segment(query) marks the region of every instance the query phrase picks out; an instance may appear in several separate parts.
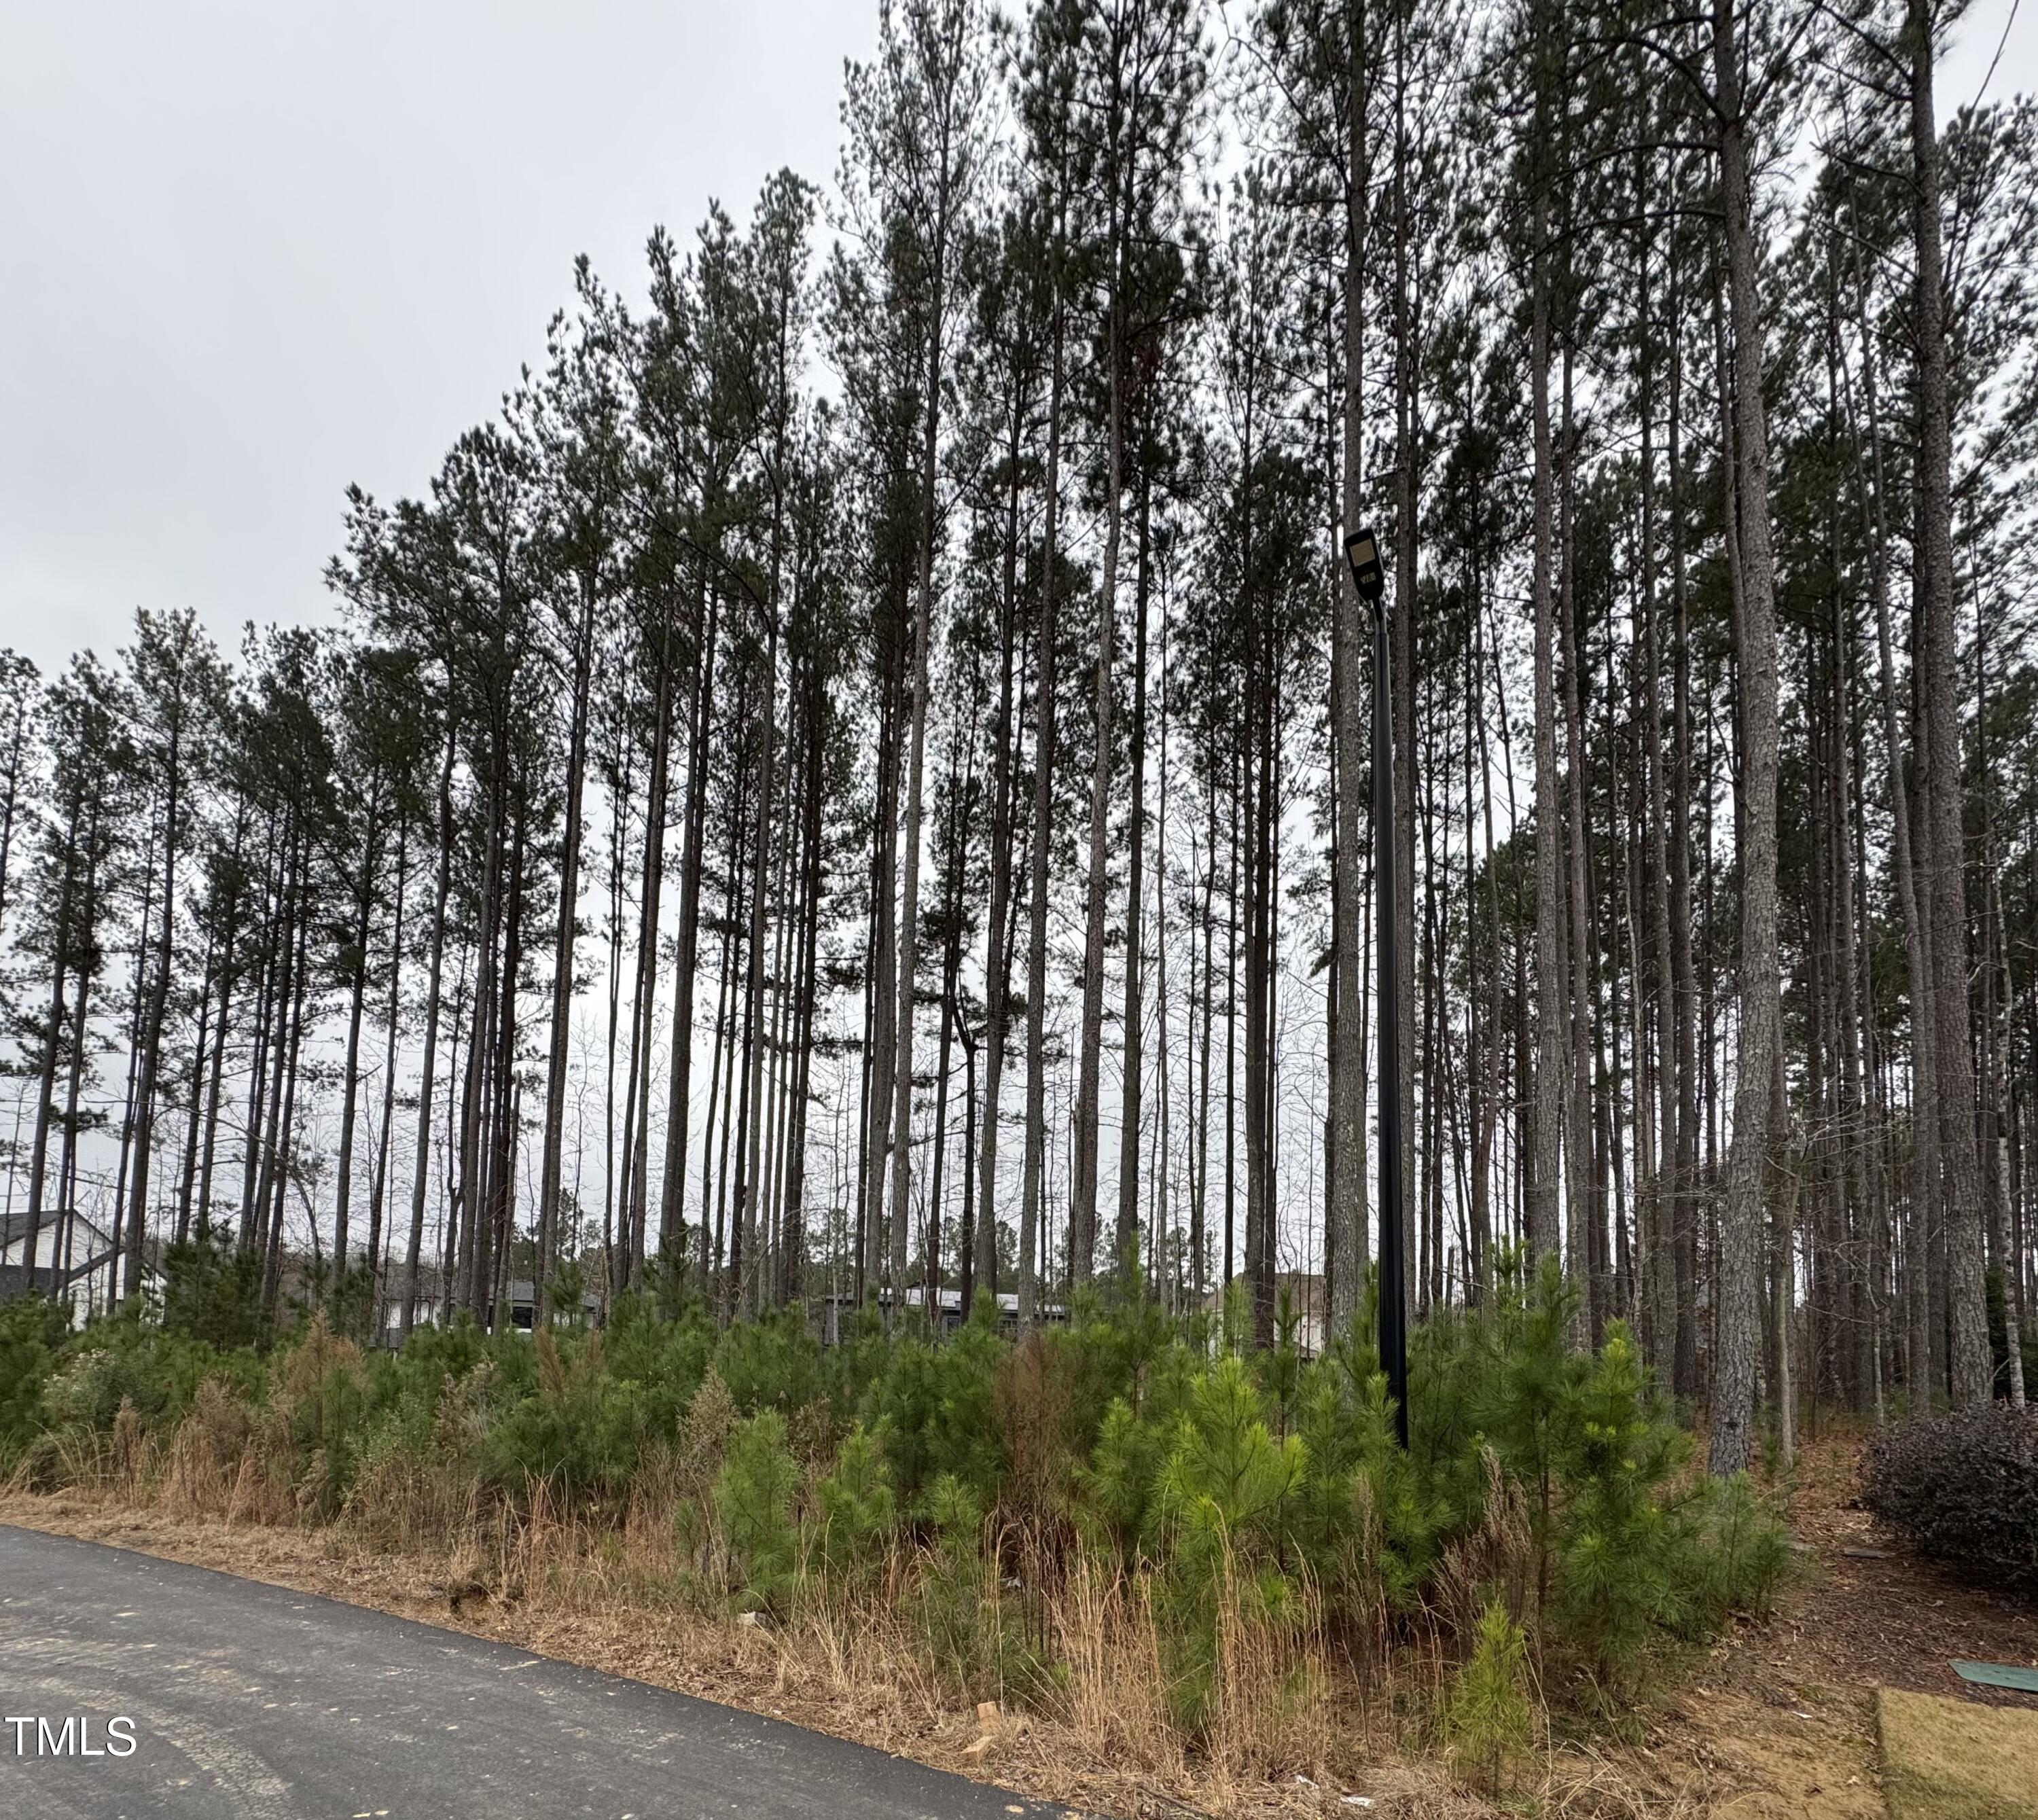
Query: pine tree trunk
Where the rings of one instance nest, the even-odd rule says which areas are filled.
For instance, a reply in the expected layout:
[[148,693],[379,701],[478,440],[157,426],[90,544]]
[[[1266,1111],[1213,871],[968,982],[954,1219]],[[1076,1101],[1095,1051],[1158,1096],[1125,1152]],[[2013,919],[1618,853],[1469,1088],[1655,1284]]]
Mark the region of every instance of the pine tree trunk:
[[1069,1240],[1072,1287],[1089,1282],[1093,1273],[1097,1238],[1100,1074],[1109,814],[1115,746],[1114,722],[1117,582],[1122,533],[1124,437],[1121,336],[1123,267],[1119,195],[1113,187],[1110,244],[1113,277],[1106,325],[1107,461],[1104,538],[1099,579],[1099,616],[1088,835],[1088,863],[1077,1101],[1073,1136],[1073,1195]]
[[[1332,605],[1332,760],[1335,772],[1335,1036],[1331,1060],[1331,1250],[1336,1263],[1329,1288],[1332,1332],[1348,1333],[1357,1318],[1369,1257],[1365,1176],[1366,1147],[1363,1001],[1361,783],[1369,763],[1360,707],[1360,680],[1365,665],[1368,612],[1347,563],[1343,562]],[[1365,0],[1350,0],[1347,6],[1348,169],[1343,173],[1344,290],[1341,494],[1345,535],[1356,532],[1365,465],[1362,430],[1364,260],[1367,230],[1368,173],[1365,140]],[[1207,903],[1204,975],[1205,1143],[1207,1113],[1209,936]],[[1214,796],[1210,865],[1214,866]]]
[[1958,660],[1950,509],[1950,435],[1945,339],[1940,163],[1934,110],[1933,10],[1926,0],[1907,0],[1905,29],[1910,60],[1910,116],[1915,260],[1913,316],[1919,427],[1915,529],[1927,767],[1922,793],[1931,834],[1932,1040],[1935,1042],[1951,1333],[1951,1386],[1955,1405],[1968,1408],[1991,1400],[1993,1379],[1983,1284],[1983,1210],[1968,997],[1960,730],[1957,696]]
[[1567,346],[1563,359],[1561,548],[1558,597],[1559,645],[1563,668],[1562,711],[1565,728],[1567,900],[1563,919],[1568,941],[1567,1076],[1563,1108],[1566,1127],[1566,1268],[1577,1294],[1570,1336],[1574,1349],[1587,1350],[1597,1326],[1592,1240],[1598,1184],[1592,1139],[1590,922],[1585,798],[1589,786],[1583,725],[1580,654],[1575,600],[1575,457],[1572,353]]
[[[1049,874],[1053,833],[1058,659],[1058,598],[1059,472],[1063,393],[1063,316],[1057,268],[1051,343],[1040,612],[1036,669],[1034,803],[1029,858],[1026,1123],[1018,1264],[1018,1326],[1022,1335],[1031,1329],[1039,1314],[1047,1162],[1045,1012]],[[1055,225],[1057,257],[1061,224]]]
[[1732,0],[1713,0],[1713,55],[1730,317],[1733,336],[1733,389],[1741,609],[1737,642],[1744,810],[1741,848],[1741,1016],[1733,1132],[1721,1215],[1718,1326],[1709,1467],[1715,1475],[1736,1473],[1747,1466],[1752,1451],[1759,1319],[1756,1301],[1771,1085],[1780,1017],[1777,908],[1778,669],[1775,573],[1768,502],[1769,453],[1763,385],[1763,348],[1740,59]]
[[582,578],[581,610],[574,625],[564,789],[565,801],[546,1081],[535,1278],[535,1321],[544,1325],[551,1321],[550,1283],[555,1255],[560,1246],[559,1221],[569,1042],[578,948],[578,908],[581,856],[588,722],[593,651],[595,592],[592,578]]
[[736,1285],[737,1308],[754,1314],[761,1296],[763,1234],[760,1217],[763,1190],[763,1138],[766,1119],[764,1090],[766,923],[771,861],[771,812],[776,799],[777,672],[778,628],[775,588],[773,602],[767,609],[767,627],[762,685],[766,700],[758,730],[757,795],[745,1013],[747,1078],[744,1089],[748,1147],[740,1213],[745,1246],[744,1270]]
[[[127,1295],[131,1299],[140,1295],[142,1249],[146,1220],[156,1101],[162,1037],[174,959],[176,864],[184,805],[184,748],[186,715],[190,711],[185,673],[180,673],[165,734],[164,881],[156,973],[142,1031],[136,1096],[135,1163],[128,1215],[124,1277]],[[188,617],[179,622],[188,637],[195,631]]]
[[40,1035],[36,1105],[29,1167],[23,1257],[31,1290],[40,1239],[50,1136],[55,1113],[55,1075],[65,1017],[65,984],[71,966],[70,952],[80,820],[75,800],[70,805],[63,846],[63,870],[58,891],[49,1001]]
[[[1781,1471],[1789,1473],[1796,1461],[1796,1405],[1794,1318],[1795,1292],[1794,1237],[1801,1164],[1794,1150],[1773,1166],[1775,1210],[1771,1245],[1771,1291],[1777,1363],[1773,1397],[1777,1428]],[[1787,1123],[1783,1062],[1780,1043],[1772,1058],[1770,1127],[1772,1135],[1781,1138]]]
[[[1646,1302],[1654,1371],[1658,1385],[1668,1389],[1676,1383],[1678,1316],[1675,1256],[1675,1166],[1679,1150],[1677,1026],[1670,908],[1669,818],[1665,787],[1661,681],[1665,668],[1657,582],[1650,298],[1649,239],[1644,233],[1639,261],[1641,473],[1641,583],[1643,616],[1642,639],[1645,762],[1648,831],[1648,914],[1654,962],[1653,992],[1655,1029],[1656,1139],[1653,1164],[1639,1188],[1646,1208]],[[1645,1130],[1651,1112],[1637,1097],[1637,1124]],[[1638,1030],[1642,981],[1637,974]],[[1647,188],[1646,163],[1637,191]]]
[[1411,6],[1395,9],[1396,63],[1395,282],[1396,296],[1396,435],[1395,597],[1389,628],[1395,692],[1391,705],[1394,734],[1394,820],[1389,836],[1396,844],[1394,915],[1399,965],[1396,973],[1400,1148],[1400,1205],[1390,1207],[1382,1192],[1380,1217],[1400,1220],[1405,1306],[1417,1307],[1417,1248],[1413,1241],[1416,1177],[1415,1093],[1416,1047],[1414,869],[1415,838],[1415,620],[1421,423],[1419,411],[1421,294],[1411,261],[1412,154],[1409,136],[1407,29]]
[[628,1237],[622,1268],[623,1287],[636,1287],[641,1282],[647,1245],[651,1029],[657,986],[658,937],[669,789],[673,671],[671,629],[667,626],[658,633],[650,776],[649,781],[639,916],[637,975],[634,990],[629,1060],[631,1074],[627,1092],[626,1183],[623,1223]]
[[[704,601],[705,582],[695,602],[696,680],[691,703],[686,819],[681,861],[679,918],[676,942],[675,995],[669,1063],[665,1158],[662,1178],[660,1253],[675,1287],[685,1264],[684,1204],[701,899],[707,816],[707,794],[718,623],[719,594]],[[703,1238],[701,1268],[706,1268],[706,1247]]]
[[790,1138],[786,1206],[786,1250],[782,1294],[788,1299],[801,1293],[805,1252],[805,1181],[807,1124],[811,1095],[811,1067],[815,1038],[819,928],[822,907],[822,806],[827,741],[824,687],[810,658],[806,688],[806,778],[801,891],[802,910],[798,994],[795,1018],[792,1128]]
[[430,1177],[431,1120],[434,1070],[442,1002],[442,984],[453,836],[452,779],[456,745],[455,725],[449,719],[438,787],[438,859],[429,957],[409,1236],[406,1252],[405,1288],[400,1327],[400,1340],[407,1340],[415,1322],[427,1189]]
[[[1145,810],[1150,501],[1149,484],[1142,475],[1140,486],[1135,607],[1134,696],[1127,821],[1128,864],[1125,920],[1126,965],[1121,1080],[1121,1138],[1114,1253],[1119,1274],[1131,1287],[1131,1265],[1140,1230],[1139,1153],[1142,1123],[1143,1052],[1142,1022],[1144,994],[1142,929],[1146,821]],[[1149,1268],[1156,1260],[1150,1246],[1144,1256]]]
[[379,1340],[382,1333],[383,1299],[386,1284],[386,1252],[384,1239],[387,1181],[396,1101],[396,1064],[403,956],[404,914],[409,869],[407,855],[408,815],[400,813],[395,865],[396,890],[389,955],[390,984],[386,1013],[382,1101],[376,1146],[376,1159],[370,1186],[369,1230],[366,1254],[373,1281],[369,1312],[371,1336]]
[[1021,431],[1024,411],[1015,388],[1005,455],[1008,466],[1002,587],[999,601],[999,700],[995,726],[988,912],[986,919],[984,1060],[976,1216],[963,1314],[967,1320],[975,1293],[996,1294],[996,1223],[1000,1103],[1010,1014],[1006,934],[1012,895],[1014,743],[1013,682],[1017,614]]
[[362,881],[356,897],[353,942],[354,962],[348,981],[348,1026],[343,1072],[341,1120],[336,1174],[335,1234],[331,1283],[335,1289],[343,1282],[347,1267],[355,1134],[358,1107],[360,1037],[364,1018],[367,980],[367,957],[373,896],[373,883],[381,836],[378,816],[371,806],[362,860]]
[[881,690],[873,891],[874,916],[871,947],[874,970],[866,1122],[868,1163],[863,1200],[863,1286],[865,1298],[875,1306],[883,1285],[887,1261],[886,1188],[896,1090],[899,953],[895,883],[897,867],[900,773],[900,698],[905,650],[899,646],[886,654]]
[[[1528,1193],[1528,1249],[1531,1258],[1560,1256],[1559,1194],[1563,1132],[1566,986],[1559,934],[1563,845],[1555,730],[1554,539],[1555,488],[1550,397],[1551,338],[1547,176],[1534,175],[1530,354],[1532,402],[1534,778],[1536,848],[1536,1023],[1534,1065],[1533,1153]],[[1547,6],[1538,12],[1539,53],[1546,62],[1551,53]],[[1538,104],[1538,141],[1546,137],[1548,126],[1547,104]]]
[[934,551],[939,529],[938,495],[939,434],[950,171],[949,146],[945,139],[936,153],[940,159],[935,229],[930,274],[931,292],[922,466],[917,597],[913,635],[908,770],[899,942],[890,1240],[891,1279],[895,1314],[903,1310],[907,1267],[911,1205],[913,1062],[919,949],[919,893],[930,650],[932,636]]

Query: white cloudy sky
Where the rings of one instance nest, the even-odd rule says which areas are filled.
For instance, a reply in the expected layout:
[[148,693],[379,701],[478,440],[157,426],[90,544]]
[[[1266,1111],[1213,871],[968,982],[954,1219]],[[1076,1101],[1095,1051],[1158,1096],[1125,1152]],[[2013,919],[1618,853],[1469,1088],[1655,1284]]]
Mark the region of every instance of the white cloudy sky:
[[489,414],[570,291],[576,253],[635,290],[645,236],[660,221],[684,237],[718,195],[741,218],[767,173],[786,163],[819,180],[835,169],[842,64],[874,41],[873,0],[0,0],[0,637],[49,667],[81,645],[119,644],[136,605],[195,605],[226,639],[242,622],[322,612],[321,564],[336,546],[343,488],[354,480],[383,495],[419,488],[458,430]]
[[[452,436],[488,413],[566,295],[576,253],[633,290],[643,237],[659,221],[685,234],[715,195],[742,214],[767,172],[784,163],[821,179],[835,167],[841,65],[873,42],[875,0],[33,0],[0,2],[0,638],[51,668],[78,646],[117,645],[136,605],[195,605],[227,643],[243,621],[318,614],[347,483],[386,495],[419,487]],[[1943,84],[1945,111],[1977,92],[2013,0],[1977,0]],[[2015,18],[1994,92],[2038,85],[2038,4]]]

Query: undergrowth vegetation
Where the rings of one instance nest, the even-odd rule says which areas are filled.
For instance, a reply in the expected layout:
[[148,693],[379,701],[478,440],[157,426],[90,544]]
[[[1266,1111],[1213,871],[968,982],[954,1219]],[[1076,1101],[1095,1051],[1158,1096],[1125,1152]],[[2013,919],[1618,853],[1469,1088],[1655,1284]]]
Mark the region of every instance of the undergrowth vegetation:
[[264,1351],[127,1314],[70,1334],[32,1302],[0,1310],[0,1463],[23,1488],[79,1488],[233,1522],[342,1525],[367,1547],[459,1554],[494,1591],[565,1598],[587,1583],[663,1610],[737,1617],[839,1653],[847,1638],[881,1635],[945,1701],[999,1701],[1055,1713],[1097,1747],[1162,1772],[1192,1757],[1260,1776],[1321,1762],[1337,1715],[1369,1706],[1496,1784],[1535,1727],[1619,1716],[1677,1654],[1768,1600],[1788,1559],[1779,1524],[1744,1480],[1707,1480],[1617,1323],[1594,1355],[1568,1348],[1572,1293],[1552,1268],[1528,1276],[1508,1268],[1479,1307],[1437,1314],[1411,1349],[1411,1447],[1402,1452],[1373,1348],[1350,1335],[1305,1359],[1286,1319],[1275,1349],[1248,1354],[1140,1302],[1094,1305],[1015,1345],[979,1322],[936,1342],[863,1318],[835,1348],[820,1347],[794,1316],[718,1329],[707,1314],[625,1299],[600,1332],[488,1337],[467,1324],[417,1332],[400,1352],[364,1352],[316,1318]]

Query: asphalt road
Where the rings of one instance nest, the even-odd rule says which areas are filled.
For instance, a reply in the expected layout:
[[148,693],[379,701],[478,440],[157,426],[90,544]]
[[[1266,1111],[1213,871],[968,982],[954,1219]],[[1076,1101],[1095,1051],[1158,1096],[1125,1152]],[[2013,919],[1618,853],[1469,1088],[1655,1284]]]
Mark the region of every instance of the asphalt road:
[[783,1723],[373,1611],[117,1549],[0,1525],[0,1814],[14,1820],[518,1820],[521,1816],[650,1820],[824,1816],[827,1820],[1047,1820],[1064,1811]]

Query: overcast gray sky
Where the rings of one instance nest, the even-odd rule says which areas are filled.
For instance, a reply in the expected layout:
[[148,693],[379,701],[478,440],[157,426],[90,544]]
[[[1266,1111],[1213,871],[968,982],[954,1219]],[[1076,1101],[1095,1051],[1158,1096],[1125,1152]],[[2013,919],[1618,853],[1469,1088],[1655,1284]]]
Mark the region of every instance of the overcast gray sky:
[[611,282],[638,294],[643,240],[660,221],[685,239],[716,195],[741,220],[765,175],[783,164],[824,180],[835,166],[842,63],[875,41],[874,0],[0,0],[0,637],[50,669],[85,644],[108,653],[124,639],[134,606],[191,605],[229,642],[242,622],[324,612],[323,561],[337,548],[344,487],[355,480],[381,495],[418,490],[457,432],[490,414],[525,361],[540,358],[548,315],[570,298],[572,259],[584,250]]
[[[324,612],[321,567],[338,544],[343,490],[352,480],[383,496],[419,489],[454,435],[490,414],[570,291],[571,260],[585,250],[608,281],[635,294],[644,237],[660,221],[685,237],[717,195],[741,218],[766,173],[785,163],[819,180],[833,173],[843,59],[869,53],[874,0],[0,0],[0,638],[51,669],[81,645],[108,652],[123,639],[134,606],[192,605],[229,644],[242,623]],[[1943,112],[1975,93],[2011,0],[1978,0],[1943,81]],[[2017,17],[1994,92],[2038,85],[2038,3]]]

